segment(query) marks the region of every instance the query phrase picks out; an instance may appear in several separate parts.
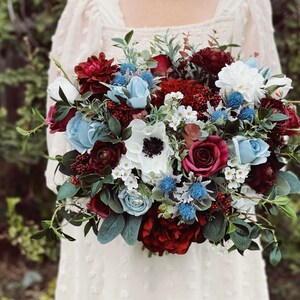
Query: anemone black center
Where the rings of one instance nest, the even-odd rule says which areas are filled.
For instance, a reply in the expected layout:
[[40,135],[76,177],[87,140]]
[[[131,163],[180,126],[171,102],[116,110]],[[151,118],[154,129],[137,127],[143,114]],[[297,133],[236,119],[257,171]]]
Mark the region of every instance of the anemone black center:
[[142,150],[145,155],[151,158],[156,155],[157,155],[161,154],[164,148],[164,145],[162,140],[158,138],[154,137],[149,137],[151,138],[145,138],[143,141],[143,150]]

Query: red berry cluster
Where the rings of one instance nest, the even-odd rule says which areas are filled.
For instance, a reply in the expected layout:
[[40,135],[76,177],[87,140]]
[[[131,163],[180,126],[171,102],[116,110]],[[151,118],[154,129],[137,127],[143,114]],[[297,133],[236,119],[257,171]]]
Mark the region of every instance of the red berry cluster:
[[77,156],[75,162],[70,165],[71,170],[77,174],[75,175],[82,175],[84,174],[91,173],[92,169],[91,165],[89,164],[90,156],[88,153],[84,153]]
[[219,192],[216,198],[216,201],[214,201],[211,207],[211,211],[213,212],[218,211],[222,212],[222,214],[227,215],[229,215],[231,210],[232,205],[230,199],[230,195],[228,194],[223,194]]
[[131,107],[124,103],[119,104],[113,101],[109,100],[107,102],[107,107],[110,112],[120,123],[122,127],[122,128],[126,128],[133,119],[133,115],[139,113],[143,110],[139,109],[135,109]]

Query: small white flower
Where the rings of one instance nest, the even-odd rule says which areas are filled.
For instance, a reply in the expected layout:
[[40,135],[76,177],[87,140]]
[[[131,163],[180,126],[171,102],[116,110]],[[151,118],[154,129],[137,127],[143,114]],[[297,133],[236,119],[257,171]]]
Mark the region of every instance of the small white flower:
[[233,179],[229,180],[228,187],[230,189],[237,189],[240,185],[236,180],[236,178],[231,178]]
[[227,165],[230,167],[236,167],[239,163],[237,158],[232,158],[227,161]]
[[121,177],[123,181],[126,181],[130,174],[131,174],[131,170],[126,170],[122,169],[122,173]]
[[172,116],[171,121],[169,124],[170,127],[175,131],[177,131],[177,129],[180,124],[182,120],[182,118],[176,113]]
[[119,163],[119,167],[125,170],[132,170],[133,168],[132,162],[129,159],[128,160],[124,154],[121,158],[120,162]]
[[124,183],[128,190],[133,190],[138,188],[138,182],[136,177],[132,174],[130,174],[127,178]]
[[117,167],[112,170],[112,175],[114,179],[117,179],[122,177],[123,175],[123,169],[121,169],[121,168],[117,166]]
[[225,178],[226,180],[230,180],[235,179],[235,172],[236,172],[234,168],[232,168],[226,167],[224,170]]
[[248,169],[244,168],[246,169],[238,169],[236,170],[236,174],[235,174],[237,179],[243,179],[245,180],[250,170],[250,168]]
[[193,123],[193,122],[197,121],[197,111],[194,111],[191,106],[187,106],[185,111],[185,115],[184,116],[186,120],[186,123]]
[[172,92],[165,95],[164,102],[165,105],[172,106],[175,104],[177,105],[179,101],[179,100],[183,99],[183,94],[180,92]]

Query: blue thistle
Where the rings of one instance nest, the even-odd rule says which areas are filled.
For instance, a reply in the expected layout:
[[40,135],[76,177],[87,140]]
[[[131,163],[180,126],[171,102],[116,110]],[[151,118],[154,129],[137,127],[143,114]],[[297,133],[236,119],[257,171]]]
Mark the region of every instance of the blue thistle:
[[125,75],[127,71],[128,69],[129,71],[129,73],[132,74],[136,72],[136,69],[134,65],[130,63],[125,63],[120,66],[120,71],[122,75]]
[[149,72],[145,72],[141,73],[140,77],[145,81],[148,83],[148,87],[151,88],[153,85],[153,75]]
[[160,185],[160,189],[161,189],[163,193],[167,193],[168,194],[174,191],[176,187],[176,184],[173,178],[168,176],[169,177],[165,177],[161,182]]
[[186,203],[180,203],[178,209],[179,209],[179,213],[184,221],[192,221],[196,216],[196,212],[195,208],[192,204]]
[[227,98],[226,105],[227,103],[227,107],[229,107],[233,109],[238,109],[242,104],[244,100],[244,96],[239,92],[232,92]]
[[215,110],[217,111],[213,111],[211,119],[212,122],[214,123],[218,121],[218,122],[222,121],[226,121],[228,117],[227,118],[227,113],[223,110]]
[[201,184],[197,182],[193,184],[192,184],[189,190],[189,192],[192,198],[196,200],[200,200],[205,199],[207,195],[207,191],[205,187]]
[[256,112],[254,109],[247,107],[246,107],[242,109],[238,117],[239,117],[239,119],[243,121],[246,120],[250,122],[252,122],[254,120]]
[[113,85],[124,86],[126,85],[127,81],[125,77],[126,76],[121,75],[119,72],[118,74],[116,74],[113,80]]

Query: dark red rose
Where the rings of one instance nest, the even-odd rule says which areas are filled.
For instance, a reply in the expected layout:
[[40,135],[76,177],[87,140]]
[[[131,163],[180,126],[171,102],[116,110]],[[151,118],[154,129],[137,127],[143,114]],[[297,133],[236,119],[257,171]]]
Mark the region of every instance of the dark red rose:
[[160,88],[155,97],[152,98],[152,104],[157,107],[159,107],[164,104],[164,99],[167,94],[173,92],[181,92],[184,96],[180,104],[186,106],[191,106],[194,110],[198,112],[198,118],[206,121],[206,117],[202,114],[207,111],[207,105],[208,101],[214,108],[218,105],[221,100],[220,94],[212,91],[209,87],[197,83],[193,80],[186,80],[181,78],[179,79],[174,79],[168,80],[161,82],[159,86]]
[[191,58],[191,62],[198,66],[199,66],[209,73],[215,76],[217,75],[226,64],[230,65],[234,60],[230,53],[220,50],[207,47],[207,48],[202,49],[194,54]]
[[263,164],[251,166],[251,170],[249,174],[249,176],[246,182],[253,189],[259,194],[268,192],[274,185],[276,180],[276,176],[280,166],[274,154],[271,154],[268,158],[267,162]]
[[114,59],[107,60],[104,53],[100,52],[99,57],[93,56],[88,58],[87,62],[83,62],[75,67],[75,71],[78,77],[79,84],[81,85],[80,89],[80,93],[83,94],[89,91],[93,92],[94,95],[101,95],[105,94],[108,90],[108,88],[99,82],[110,83],[114,77],[114,75],[118,70],[118,65],[112,65]]
[[101,200],[99,196],[99,193],[92,198],[90,200],[87,204],[87,209],[95,213],[103,219],[105,219],[109,213],[109,206],[104,204]]
[[75,108],[71,108],[65,118],[64,118],[60,121],[55,121],[56,115],[58,108],[56,104],[52,106],[50,106],[47,117],[45,121],[45,123],[49,126],[51,135],[52,134],[58,132],[62,132],[66,131],[66,127],[70,119],[74,117],[76,112],[76,110]]
[[292,136],[298,134],[298,131],[291,129],[296,129],[300,127],[300,119],[293,108],[285,105],[282,101],[268,98],[265,98],[261,100],[261,107],[267,108],[272,110],[273,113],[281,113],[286,115],[290,118],[289,119],[284,121],[276,122],[276,127],[272,130],[270,138],[273,139],[280,140],[281,136],[286,135]]
[[165,75],[167,71],[172,65],[170,58],[167,55],[161,54],[153,57],[152,58],[157,61],[157,67],[153,68],[151,68],[151,72],[152,74],[156,73],[160,73],[160,75]]
[[126,153],[126,148],[124,144],[120,143],[114,144],[107,142],[96,141],[96,142],[90,154],[90,161],[89,163],[91,167],[94,171],[102,176],[103,176],[103,171],[105,167],[110,166],[113,170],[118,164],[122,155]]
[[198,242],[201,238],[201,225],[197,222],[191,225],[183,224],[178,225],[179,220],[178,218],[170,219],[158,218],[158,215],[160,212],[158,208],[158,204],[153,204],[152,206],[144,216],[140,229],[139,233],[138,240],[143,242],[144,246],[148,249],[153,252],[158,252],[161,256],[165,250],[170,253],[185,254],[188,250],[192,242]]
[[201,176],[206,178],[214,174],[218,171],[225,167],[228,159],[229,151],[226,142],[217,136],[209,136],[206,140],[202,141],[196,141],[191,145],[188,153],[182,162],[183,167],[186,172],[193,172],[196,177]]

